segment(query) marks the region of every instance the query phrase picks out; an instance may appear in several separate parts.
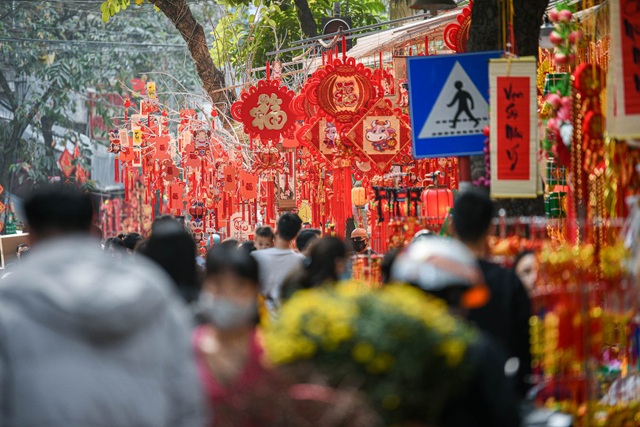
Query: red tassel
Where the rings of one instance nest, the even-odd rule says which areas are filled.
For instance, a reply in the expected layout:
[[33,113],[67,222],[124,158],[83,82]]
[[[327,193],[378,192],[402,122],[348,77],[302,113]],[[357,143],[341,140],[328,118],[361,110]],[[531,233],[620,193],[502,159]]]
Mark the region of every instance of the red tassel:
[[120,173],[119,166],[119,159],[116,157],[114,160],[114,181],[115,183],[119,183],[120,181],[119,177]]

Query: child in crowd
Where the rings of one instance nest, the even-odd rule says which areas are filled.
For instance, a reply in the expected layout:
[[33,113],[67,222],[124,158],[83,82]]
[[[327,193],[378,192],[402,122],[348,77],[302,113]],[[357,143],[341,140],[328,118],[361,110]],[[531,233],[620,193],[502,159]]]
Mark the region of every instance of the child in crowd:
[[268,226],[265,226],[256,228],[254,242],[256,250],[268,249],[274,247],[275,234],[272,228]]

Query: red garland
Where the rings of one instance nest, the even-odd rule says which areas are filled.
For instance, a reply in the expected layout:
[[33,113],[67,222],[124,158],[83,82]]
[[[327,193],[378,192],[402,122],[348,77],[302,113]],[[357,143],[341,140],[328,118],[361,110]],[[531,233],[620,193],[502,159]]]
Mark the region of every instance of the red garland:
[[234,103],[231,108],[231,113],[234,119],[244,124],[244,132],[252,138],[260,138],[263,142],[272,141],[279,142],[281,136],[292,137],[295,127],[296,115],[292,109],[291,104],[296,94],[284,86],[280,86],[280,82],[276,80],[259,80],[256,86],[251,86],[248,91],[243,91],[239,100]]

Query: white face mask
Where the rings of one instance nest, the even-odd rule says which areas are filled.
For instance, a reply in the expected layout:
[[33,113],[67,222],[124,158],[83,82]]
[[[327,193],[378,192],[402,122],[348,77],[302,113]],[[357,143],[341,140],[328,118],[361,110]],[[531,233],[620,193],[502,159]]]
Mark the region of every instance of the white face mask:
[[258,314],[256,303],[252,301],[248,303],[238,303],[230,299],[223,297],[215,297],[207,292],[201,292],[199,300],[199,306],[202,313],[211,323],[214,326],[222,330],[231,330],[239,327],[252,325],[257,318]]

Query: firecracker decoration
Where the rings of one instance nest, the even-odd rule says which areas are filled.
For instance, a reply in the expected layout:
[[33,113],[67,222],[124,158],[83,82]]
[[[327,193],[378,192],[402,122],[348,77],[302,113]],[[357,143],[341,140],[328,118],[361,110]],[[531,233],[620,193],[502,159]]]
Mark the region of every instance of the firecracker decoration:
[[397,109],[393,109],[391,100],[381,99],[374,104],[364,115],[357,120],[350,131],[346,134],[345,139],[360,153],[363,161],[369,161],[375,172],[382,174],[388,173],[394,160],[402,154],[410,154],[411,146],[411,129],[409,117]]
[[[372,80],[372,70],[357,62],[354,58],[346,57],[336,58],[330,63],[320,68],[313,73],[312,77],[308,79],[297,98],[305,98],[313,105],[318,107],[317,115],[335,124],[339,131],[344,127],[351,124],[362,108],[366,106],[378,93]],[[299,99],[295,102],[296,106],[304,105],[303,99]]]
[[291,103],[296,93],[281,85],[279,80],[259,80],[256,86],[251,86],[247,91],[243,91],[239,100],[232,105],[231,112],[234,119],[243,123],[245,132],[251,139],[260,138],[263,142],[272,141],[279,143],[281,136],[292,138],[295,127],[296,114],[292,111]]
[[471,12],[473,4],[473,0],[471,0],[467,6],[463,8],[461,12],[456,18],[456,22],[448,24],[444,29],[443,36],[445,45],[457,53],[462,53],[467,51],[467,45],[469,37],[469,32],[471,25]]

